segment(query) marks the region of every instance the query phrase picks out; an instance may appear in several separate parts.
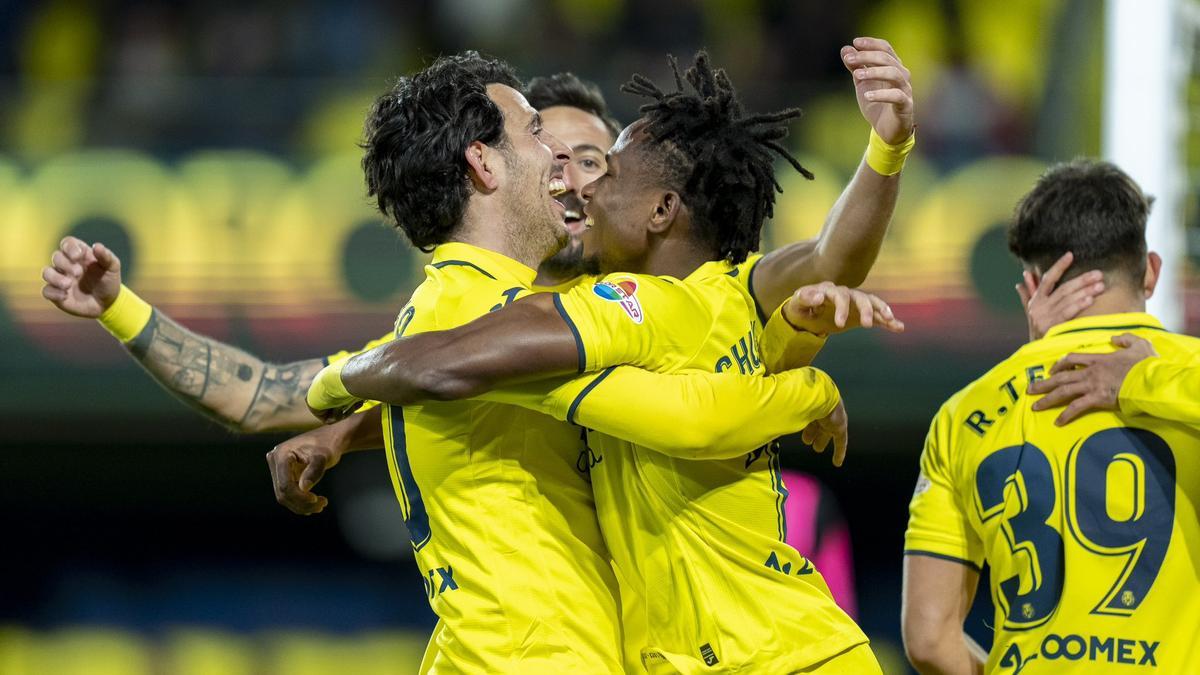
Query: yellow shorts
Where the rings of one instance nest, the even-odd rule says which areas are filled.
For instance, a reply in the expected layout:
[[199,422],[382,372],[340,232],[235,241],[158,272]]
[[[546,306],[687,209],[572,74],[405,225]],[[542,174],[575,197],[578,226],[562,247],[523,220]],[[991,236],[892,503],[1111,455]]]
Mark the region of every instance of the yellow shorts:
[[810,667],[797,671],[796,675],[882,675],[882,670],[868,643],[863,643],[838,654]]

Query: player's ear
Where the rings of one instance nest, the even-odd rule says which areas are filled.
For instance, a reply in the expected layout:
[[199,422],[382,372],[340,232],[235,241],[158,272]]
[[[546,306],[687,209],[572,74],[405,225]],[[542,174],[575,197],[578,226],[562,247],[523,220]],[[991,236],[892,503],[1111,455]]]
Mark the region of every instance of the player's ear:
[[465,152],[465,157],[468,164],[470,177],[475,188],[481,192],[488,193],[495,191],[499,186],[499,177],[497,173],[499,159],[495,152],[488,146],[480,141],[472,141],[468,146]]
[[1144,296],[1147,300],[1153,295],[1160,276],[1162,264],[1162,257],[1154,251],[1150,251],[1147,256],[1147,261],[1146,268],[1143,280],[1143,288]]
[[655,204],[650,220],[649,230],[654,233],[662,233],[668,230],[679,215],[682,208],[682,202],[679,194],[673,191],[668,191],[661,194]]

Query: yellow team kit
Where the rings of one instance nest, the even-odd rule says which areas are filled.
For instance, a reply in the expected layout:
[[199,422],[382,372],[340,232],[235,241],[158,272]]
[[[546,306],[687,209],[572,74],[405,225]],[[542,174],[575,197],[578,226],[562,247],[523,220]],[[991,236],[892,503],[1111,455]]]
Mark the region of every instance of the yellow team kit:
[[[743,446],[734,453],[673,456],[596,431],[588,433],[589,464],[601,529],[613,557],[620,586],[628,668],[652,672],[797,672],[868,642],[866,636],[832,599],[824,581],[812,563],[785,543],[784,501],[788,495],[781,479],[778,448]],[[773,356],[758,352],[763,325],[750,290],[750,275],[759,255],[741,265],[709,261],[685,279],[617,274],[558,296],[558,307],[576,332],[583,370],[600,371],[570,404],[577,407],[595,395],[622,395],[622,387],[608,376],[615,364],[630,364],[656,371],[762,374]],[[830,381],[814,378],[801,405],[812,420],[827,415],[840,400]],[[861,656],[865,674],[879,670],[869,652]]]
[[[431,603],[440,619],[421,668],[426,672],[621,672],[621,624],[617,616],[616,583],[597,522],[591,489],[586,480],[589,453],[583,446],[579,428],[536,412],[578,416],[590,425],[646,445],[687,456],[700,445],[679,441],[678,420],[723,420],[709,425],[725,432],[712,447],[745,449],[812,420],[814,405],[804,405],[818,392],[826,409],[836,403],[838,394],[826,375],[809,367],[772,378],[723,376],[714,374],[658,375],[631,367],[609,371],[607,391],[580,397],[580,391],[594,389],[589,378],[561,379],[518,386],[473,401],[435,402],[405,407],[384,406],[384,422],[389,466]],[[534,271],[497,253],[458,243],[438,246],[424,281],[397,320],[396,335],[454,328],[530,293]],[[746,402],[744,409],[720,419],[719,403]],[[591,283],[579,288],[591,294]]]
[[[1167,332],[1150,314],[1130,313],[1081,318],[1055,326],[1044,338],[1028,344],[951,398],[938,413],[926,440],[905,543],[906,553],[947,558],[978,569],[987,561],[995,607],[995,638],[987,666],[988,673],[1191,673],[1200,661],[1200,519],[1200,430],[1195,423],[1182,423],[1142,414],[1135,403],[1145,401],[1144,409],[1169,407],[1160,394],[1138,390],[1148,383],[1145,377],[1131,377],[1121,394],[1135,405],[1123,405],[1123,412],[1094,412],[1060,428],[1053,423],[1059,411],[1033,412],[1025,392],[1028,383],[1046,377],[1054,363],[1069,352],[1108,352],[1112,336],[1128,331],[1151,341],[1164,362],[1194,360],[1200,340]],[[1190,396],[1175,407],[1195,408]]]

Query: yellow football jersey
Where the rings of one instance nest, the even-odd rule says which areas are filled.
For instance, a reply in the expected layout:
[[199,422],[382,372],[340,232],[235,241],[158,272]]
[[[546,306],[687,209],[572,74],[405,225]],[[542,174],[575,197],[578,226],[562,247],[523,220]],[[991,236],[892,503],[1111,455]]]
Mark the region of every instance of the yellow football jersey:
[[1195,423],[1182,424],[1140,414],[1092,412],[1065,426],[1055,426],[1058,410],[1034,412],[1025,390],[1029,382],[1046,377],[1054,363],[1069,352],[1109,352],[1111,336],[1128,331],[1150,340],[1164,359],[1188,359],[1200,349],[1200,340],[1167,332],[1150,314],[1131,313],[1080,318],[1054,327],[1044,338],[1026,345],[950,399],[937,414],[925,444],[905,542],[906,553],[948,558],[978,569],[987,561],[995,607],[995,638],[987,666],[988,673],[1192,673],[1200,670],[1200,525],[1196,505],[1200,503],[1200,430]]
[[1119,392],[1119,405],[1122,412],[1128,414],[1142,414],[1187,423],[1197,423],[1200,419],[1200,353],[1179,355],[1174,359],[1158,358],[1148,358],[1134,365],[1128,373]]
[[[590,486],[576,466],[582,443],[580,429],[534,412],[487,401],[432,402],[406,407],[384,406],[384,431],[389,469],[402,509],[430,603],[439,618],[421,672],[516,673],[620,672],[621,668],[617,592],[608,554],[599,533]],[[512,302],[529,290],[535,271],[502,255],[458,242],[437,247],[422,283],[397,320],[396,336],[453,328]]]
[[[588,433],[588,461],[600,524],[614,561],[620,583],[627,666],[630,671],[699,673],[728,671],[780,673],[798,671],[867,641],[864,634],[833,600],[821,576],[809,561],[784,543],[786,528],[783,505],[788,494],[781,480],[778,450],[764,446],[728,460],[686,461],[597,432]],[[594,371],[625,363],[660,372],[696,371],[753,374],[764,372],[756,341],[763,328],[745,279],[753,261],[735,267],[725,262],[708,262],[684,280],[619,273],[555,297],[560,311],[576,333],[581,371]],[[593,395],[620,396],[620,388],[604,370],[580,396],[583,401]],[[838,401],[834,394],[815,415],[826,415]]]

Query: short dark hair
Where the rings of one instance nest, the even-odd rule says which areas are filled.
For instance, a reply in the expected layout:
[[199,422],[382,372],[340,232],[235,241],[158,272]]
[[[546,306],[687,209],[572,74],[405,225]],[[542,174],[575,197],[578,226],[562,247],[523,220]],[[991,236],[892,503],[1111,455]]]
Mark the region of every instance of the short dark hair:
[[[780,142],[788,135],[787,122],[802,113],[797,107],[771,113],[746,116],[736,92],[724,70],[711,68],[707,53],[699,51],[692,65],[682,77],[675,57],[669,57],[677,91],[666,94],[647,78],[637,74],[621,90],[654,99],[640,108],[648,134],[661,151],[652,162],[666,182],[679,191],[683,202],[689,206],[699,236],[723,258],[736,264],[745,260],[759,245],[764,219],[773,215],[775,193],[783,190],[774,177],[774,154],[781,156],[807,179],[814,178]],[[684,93],[684,78],[695,93]]]
[[539,110],[557,106],[572,107],[591,114],[600,119],[615,139],[620,134],[621,125],[610,113],[605,99],[600,89],[595,83],[581,78],[570,72],[564,72],[547,76],[535,77],[530,80],[526,87],[525,95],[531,106]]
[[1057,164],[1046,171],[1018,204],[1008,234],[1009,250],[1024,263],[1046,270],[1067,251],[1073,252],[1073,263],[1064,278],[1072,277],[1092,269],[1124,273],[1139,282],[1145,272],[1147,248],[1145,230],[1152,202],[1132,179],[1114,164],[1104,161],[1077,159],[1070,162]]
[[426,252],[448,240],[461,221],[471,190],[465,151],[474,140],[502,148],[505,142],[503,113],[487,94],[487,84],[499,83],[520,90],[521,84],[510,65],[471,50],[441,58],[415,75],[400,78],[392,89],[375,100],[365,123],[362,163],[369,195],[375,198],[379,210],[394,221],[416,248]]

